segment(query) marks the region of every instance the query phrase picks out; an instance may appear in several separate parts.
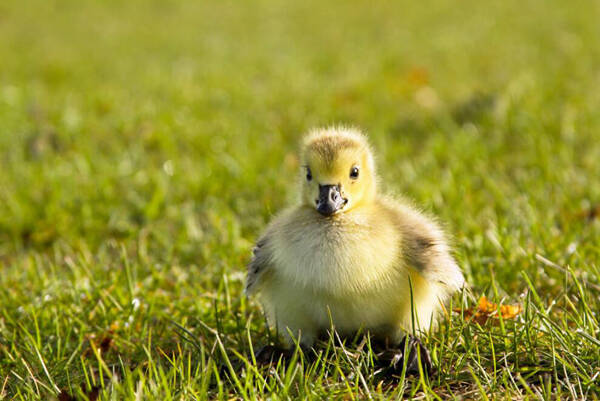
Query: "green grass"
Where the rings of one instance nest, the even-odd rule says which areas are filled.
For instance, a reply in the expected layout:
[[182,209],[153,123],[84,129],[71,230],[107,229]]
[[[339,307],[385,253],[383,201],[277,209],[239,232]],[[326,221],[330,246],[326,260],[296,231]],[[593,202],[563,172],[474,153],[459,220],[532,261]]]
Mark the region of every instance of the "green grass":
[[[60,393],[103,399],[283,399],[308,398],[377,399],[415,396],[421,399],[600,399],[600,112],[600,32],[598,3],[580,0],[550,3],[542,0],[483,2],[474,0],[382,3],[260,0],[254,3],[172,1],[33,1],[0,3],[0,399],[49,399]],[[386,190],[405,194],[441,220],[453,236],[457,258],[472,289],[454,299],[454,306],[471,306],[484,294],[493,300],[523,304],[524,312],[515,320],[480,326],[453,313],[425,338],[438,372],[428,380],[408,378],[391,381],[379,374],[367,345],[332,340],[321,345],[317,361],[297,360],[269,368],[254,365],[250,351],[271,340],[258,305],[241,294],[251,246],[272,215],[294,199],[297,162],[294,156],[300,135],[311,127],[339,122],[357,125],[367,131],[378,154],[379,171]]]

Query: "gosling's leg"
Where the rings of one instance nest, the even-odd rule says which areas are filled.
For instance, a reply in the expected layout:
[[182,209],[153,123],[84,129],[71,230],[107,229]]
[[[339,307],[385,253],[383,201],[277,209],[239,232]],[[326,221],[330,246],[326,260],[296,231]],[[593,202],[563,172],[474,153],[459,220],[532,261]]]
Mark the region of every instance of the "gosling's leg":
[[[265,345],[258,350],[255,354],[255,358],[258,365],[269,365],[280,360],[281,359],[285,364],[291,359],[296,351],[296,349],[289,349],[272,345]],[[318,355],[314,348],[303,345],[301,345],[298,350],[300,356],[309,363],[314,361]]]
[[431,376],[433,368],[429,351],[425,347],[418,338],[408,335],[406,335],[400,343],[397,348],[388,348],[379,354],[380,360],[389,368],[388,372],[392,374],[401,374],[406,363],[406,374],[419,374],[419,355],[423,372],[427,375]]
[[255,357],[257,365],[267,365],[276,362],[280,359],[287,360],[292,356],[293,352],[288,349],[274,345],[265,345],[258,349],[255,353]]

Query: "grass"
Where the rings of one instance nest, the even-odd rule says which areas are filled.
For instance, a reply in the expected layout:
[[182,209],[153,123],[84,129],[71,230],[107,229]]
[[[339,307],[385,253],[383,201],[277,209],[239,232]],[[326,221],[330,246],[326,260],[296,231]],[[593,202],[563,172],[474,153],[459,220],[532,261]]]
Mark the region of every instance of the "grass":
[[[157,399],[377,399],[411,397],[422,399],[600,399],[600,220],[600,77],[600,29],[597,23],[598,4],[581,0],[552,4],[539,0],[493,2],[436,0],[426,6],[411,2],[386,3],[259,0],[255,3],[170,1],[34,1],[26,4],[8,0],[0,8],[0,399]],[[424,337],[438,371],[432,378],[387,380],[376,369],[368,343],[331,341],[321,344],[318,360],[308,361],[303,357],[269,368],[255,366],[251,350],[272,340],[257,303],[242,296],[244,269],[253,243],[272,215],[294,199],[297,138],[310,127],[341,122],[365,128],[379,154],[379,170],[386,190],[405,194],[441,220],[453,235],[457,258],[472,288],[454,299],[453,307],[473,307],[479,296],[524,306],[519,318],[480,325],[451,312],[438,330]]]

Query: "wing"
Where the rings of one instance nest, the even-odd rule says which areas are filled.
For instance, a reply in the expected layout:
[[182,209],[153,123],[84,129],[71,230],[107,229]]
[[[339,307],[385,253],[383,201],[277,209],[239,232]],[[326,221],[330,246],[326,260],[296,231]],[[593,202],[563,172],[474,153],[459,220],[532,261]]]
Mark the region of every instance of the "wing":
[[443,284],[450,294],[464,286],[464,277],[453,256],[444,233],[435,221],[411,207],[404,206],[397,209],[398,217],[397,224],[399,224],[402,232],[402,247],[406,262],[423,276],[427,281]]
[[416,228],[411,234],[406,237],[405,250],[408,262],[429,281],[443,284],[451,292],[455,291],[462,287],[464,283],[464,278],[457,264],[451,254],[450,248],[441,230],[436,224],[431,221],[424,221],[410,228]]
[[426,235],[435,233],[426,233],[420,232],[417,236],[407,241],[405,254],[407,255],[407,261],[429,281],[443,284],[451,292],[458,290],[464,285],[464,278],[460,269],[453,257],[452,257],[450,249],[444,238],[436,235]]
[[247,274],[245,290],[246,295],[250,295],[256,291],[263,277],[270,269],[271,259],[270,242],[271,242],[268,235],[264,235],[257,243],[253,250],[252,258],[247,267]]

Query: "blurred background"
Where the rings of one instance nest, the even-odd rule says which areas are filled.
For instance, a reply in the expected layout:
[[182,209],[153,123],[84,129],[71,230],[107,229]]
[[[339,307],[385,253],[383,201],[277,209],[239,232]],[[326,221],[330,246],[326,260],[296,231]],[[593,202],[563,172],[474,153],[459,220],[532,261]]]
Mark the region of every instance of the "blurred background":
[[252,3],[172,1],[64,1],[4,2],[0,6],[0,237],[4,256],[29,248],[44,249],[58,242],[98,245],[107,238],[132,238],[145,228],[154,241],[172,241],[180,256],[198,257],[198,247],[213,239],[214,224],[227,224],[242,241],[263,224],[265,217],[285,204],[285,194],[292,192],[297,166],[294,154],[299,136],[310,127],[339,123],[356,125],[368,132],[380,154],[380,173],[393,190],[405,192],[438,213],[459,233],[501,218],[527,229],[539,219],[549,228],[565,203],[598,201],[598,141],[600,84],[599,7],[596,2],[578,1],[549,6],[543,1],[510,1],[499,3],[436,1],[426,7],[408,2],[392,5],[358,1],[330,3],[265,0]]
[[[378,153],[379,170],[385,190],[404,194],[440,218],[454,238],[458,258],[473,288],[485,290],[495,281],[495,292],[517,296],[527,287],[517,273],[525,270],[546,294],[561,292],[560,277],[540,267],[537,252],[560,264],[569,264],[593,278],[597,271],[600,158],[600,3],[581,0],[548,3],[542,0],[397,2],[261,0],[254,2],[32,0],[25,3],[11,0],[0,2],[0,265],[5,329],[21,313],[51,313],[83,296],[105,298],[107,291],[124,305],[133,297],[148,300],[147,315],[208,316],[214,299],[239,299],[244,268],[253,241],[270,217],[294,199],[299,168],[296,153],[299,137],[313,126],[343,123],[365,129]],[[112,307],[91,316],[84,305],[69,312],[89,325],[104,327],[129,319],[128,314]],[[139,316],[142,329],[158,323]],[[224,276],[232,290],[222,295]],[[130,262],[134,272],[122,270]]]

